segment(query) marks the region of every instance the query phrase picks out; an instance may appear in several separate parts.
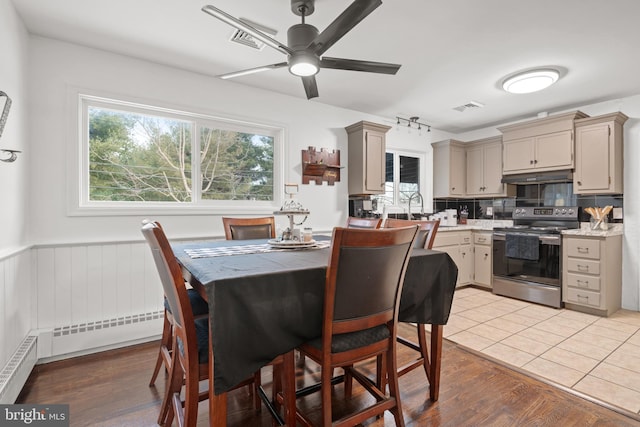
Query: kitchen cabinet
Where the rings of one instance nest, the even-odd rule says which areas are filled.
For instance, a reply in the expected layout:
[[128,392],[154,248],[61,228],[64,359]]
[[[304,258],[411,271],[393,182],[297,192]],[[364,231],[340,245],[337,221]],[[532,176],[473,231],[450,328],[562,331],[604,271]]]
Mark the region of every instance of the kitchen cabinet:
[[476,285],[488,288],[492,288],[492,233],[489,231],[474,231],[473,235],[474,271],[473,283]]
[[461,141],[448,140],[432,143],[433,151],[433,197],[460,197],[466,195],[466,155],[465,146]]
[[574,169],[574,121],[588,116],[580,111],[576,111],[517,124],[505,126],[497,128],[503,133],[503,175],[569,169]]
[[478,197],[515,196],[516,186],[509,184],[509,185],[501,183],[502,175],[502,137],[493,137],[467,143],[466,148],[466,195]]
[[471,230],[452,231],[439,231],[436,234],[435,241],[432,249],[448,253],[458,268],[458,275],[456,287],[472,284],[473,276],[473,264],[472,239],[472,234]]
[[622,236],[571,236],[563,235],[563,299],[566,308],[598,315],[608,316],[618,310],[621,306],[622,270]]
[[386,132],[392,127],[365,121],[361,121],[345,128],[348,135],[348,187],[349,195],[367,195],[384,193],[385,175]]
[[575,194],[623,194],[623,126],[628,117],[620,112],[600,116],[581,119],[575,121],[576,143],[575,153],[576,151],[574,182],[573,190]]

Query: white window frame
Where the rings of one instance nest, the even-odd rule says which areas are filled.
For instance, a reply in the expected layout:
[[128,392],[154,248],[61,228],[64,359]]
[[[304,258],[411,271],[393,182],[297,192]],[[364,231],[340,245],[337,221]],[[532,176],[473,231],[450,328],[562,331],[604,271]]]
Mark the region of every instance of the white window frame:
[[[90,94],[85,91],[73,91],[71,104],[75,107],[73,128],[75,137],[69,139],[73,141],[71,157],[75,166],[69,170],[68,181],[69,186],[68,216],[104,216],[164,214],[168,215],[233,214],[271,214],[282,206],[284,182],[285,142],[286,130],[283,125],[271,123],[267,124],[239,118],[228,118],[202,112],[194,112],[154,105],[150,102],[124,100],[118,97]],[[273,200],[267,201],[243,200],[203,200],[200,196],[200,191],[194,191],[191,202],[131,202],[89,201],[89,157],[88,110],[90,106],[154,115],[193,122],[192,132],[195,148],[200,148],[200,128],[204,126],[259,134],[273,137],[274,142],[273,189]],[[192,188],[200,190],[201,184],[199,174],[200,150],[192,149]]]
[[[399,204],[399,188],[400,166],[399,157],[401,156],[418,158],[420,171],[419,176],[419,185],[420,193],[423,197],[425,212],[429,212],[429,207],[432,204],[431,189],[427,190],[426,169],[426,154],[423,152],[387,147],[385,154],[390,152],[394,157],[394,172],[393,201],[391,205],[387,205],[390,208],[402,209],[406,214],[408,210],[408,203]],[[412,209],[414,214],[418,212],[414,209]],[[382,213],[382,208],[377,209]]]

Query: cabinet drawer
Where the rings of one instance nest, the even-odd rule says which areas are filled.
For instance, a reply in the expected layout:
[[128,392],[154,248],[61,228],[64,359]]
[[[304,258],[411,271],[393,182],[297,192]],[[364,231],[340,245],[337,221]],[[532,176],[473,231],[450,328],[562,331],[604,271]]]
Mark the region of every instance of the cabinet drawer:
[[460,243],[460,239],[461,235],[459,233],[451,232],[441,232],[443,233],[438,232],[436,235],[433,246],[434,248],[439,247],[457,245]]
[[492,240],[492,235],[488,233],[475,233],[473,234],[474,240],[474,244],[483,245],[490,245]]
[[600,291],[600,276],[590,276],[579,274],[571,273],[567,273],[567,286],[575,288],[586,289],[594,291]]
[[596,292],[577,289],[569,288],[566,297],[566,302],[595,307],[600,307],[600,294]]
[[577,257],[595,259],[600,259],[600,241],[593,239],[579,239],[571,238],[567,240],[566,250],[569,257]]
[[583,274],[587,274],[600,275],[600,261],[591,260],[574,258],[568,258],[567,263],[567,272],[573,272]]

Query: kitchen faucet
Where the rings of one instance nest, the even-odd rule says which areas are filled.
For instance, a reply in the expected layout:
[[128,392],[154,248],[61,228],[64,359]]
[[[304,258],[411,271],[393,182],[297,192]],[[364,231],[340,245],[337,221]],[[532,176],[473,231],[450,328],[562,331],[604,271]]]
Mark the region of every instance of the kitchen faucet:
[[416,191],[409,197],[408,206],[408,219],[410,220],[412,219],[411,215],[411,204],[414,197],[419,197],[420,201],[421,210],[420,211],[420,216],[423,217],[424,215],[424,208],[423,197],[420,192]]

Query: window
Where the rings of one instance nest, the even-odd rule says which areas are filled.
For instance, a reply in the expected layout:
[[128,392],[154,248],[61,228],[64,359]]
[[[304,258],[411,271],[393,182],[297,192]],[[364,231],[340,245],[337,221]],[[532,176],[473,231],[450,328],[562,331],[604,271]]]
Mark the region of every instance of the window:
[[224,119],[204,115],[81,95],[81,155],[82,173],[78,206],[89,210],[102,208],[147,209],[152,206],[165,209],[215,210],[224,208],[224,212],[232,212],[234,207],[244,210],[275,210],[280,204],[281,178],[278,174],[278,157],[282,151],[282,128]]
[[[421,190],[424,185],[424,155],[420,154],[391,150],[386,151],[385,186],[385,194],[377,196],[378,211],[382,211],[382,205],[403,207],[406,213],[408,209],[410,197],[417,192],[426,197]],[[418,213],[423,202],[419,197],[414,196],[412,200],[411,213]]]

